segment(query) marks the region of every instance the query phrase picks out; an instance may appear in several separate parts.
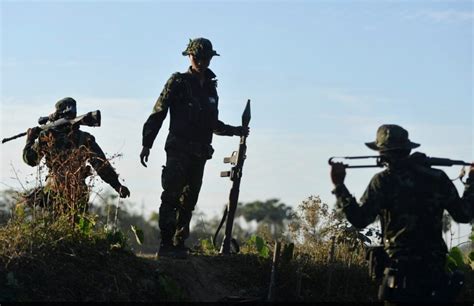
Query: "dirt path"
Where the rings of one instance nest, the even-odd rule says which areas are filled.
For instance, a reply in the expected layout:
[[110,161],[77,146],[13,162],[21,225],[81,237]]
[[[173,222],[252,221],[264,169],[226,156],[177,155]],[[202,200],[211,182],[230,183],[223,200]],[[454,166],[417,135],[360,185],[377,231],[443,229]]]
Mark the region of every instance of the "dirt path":
[[270,267],[269,262],[260,261],[258,258],[242,255],[220,256],[191,255],[186,259],[157,258],[152,255],[141,255],[141,257],[147,260],[161,274],[171,278],[183,294],[184,301],[203,302],[209,302],[245,299],[262,299],[266,294],[266,288],[270,274]]

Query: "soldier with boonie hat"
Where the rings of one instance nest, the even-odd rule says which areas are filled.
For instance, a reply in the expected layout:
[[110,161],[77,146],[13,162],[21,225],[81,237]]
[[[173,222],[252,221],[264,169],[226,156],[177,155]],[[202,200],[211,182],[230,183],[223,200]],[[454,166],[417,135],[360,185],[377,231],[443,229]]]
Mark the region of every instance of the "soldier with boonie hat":
[[348,221],[358,229],[362,229],[375,221],[378,216],[380,221],[383,246],[370,249],[371,266],[372,276],[381,281],[379,289],[379,298],[388,304],[405,302],[448,303],[454,300],[462,285],[463,277],[457,272],[447,273],[445,269],[447,248],[442,236],[443,214],[445,210],[451,215],[454,221],[461,223],[468,223],[472,220],[474,212],[474,169],[471,165],[462,198],[454,185],[443,170],[432,168],[424,162],[426,155],[417,151],[410,155],[411,150],[421,145],[410,140],[407,130],[398,125],[384,124],[378,128],[375,141],[364,143],[371,149],[379,152],[380,157],[387,169],[374,175],[359,202],[350,193],[344,183],[346,172],[343,163],[332,163],[331,168],[331,179],[335,187],[333,193],[336,197],[336,207],[345,214]]

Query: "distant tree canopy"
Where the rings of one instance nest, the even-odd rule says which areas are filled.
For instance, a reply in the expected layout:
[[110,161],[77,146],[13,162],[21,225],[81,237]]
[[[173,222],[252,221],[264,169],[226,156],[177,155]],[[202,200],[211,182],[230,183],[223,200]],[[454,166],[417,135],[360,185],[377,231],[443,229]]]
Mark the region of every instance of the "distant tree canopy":
[[259,227],[264,226],[269,226],[272,236],[277,236],[283,232],[286,221],[290,220],[293,213],[292,208],[281,202],[279,199],[273,198],[264,201],[256,201],[243,204],[238,202],[237,213],[237,217],[241,216],[248,222],[255,220],[259,225]]
[[12,189],[6,189],[1,191],[0,192],[0,224],[5,224],[10,218],[13,212],[16,203],[18,202],[19,194],[16,190]]
[[258,222],[264,221],[268,221],[273,223],[282,224],[284,220],[289,220],[293,212],[292,208],[283,203],[281,203],[279,199],[274,198],[264,201],[256,201],[243,204],[238,202],[237,215],[239,216],[243,216],[246,221],[250,221],[254,220]]
[[[239,203],[236,212],[236,218],[241,217],[247,222],[257,221],[257,231],[269,232],[273,237],[280,236],[285,228],[286,222],[289,221],[293,213],[292,208],[283,203],[278,199],[273,198],[265,201],[255,201],[247,203]],[[221,216],[217,216],[212,218],[206,218],[206,215],[200,211],[193,212],[193,225],[190,236],[187,242],[189,246],[195,245],[201,239],[207,239],[213,236],[221,220]],[[251,235],[255,233],[255,229],[244,228],[240,222],[234,222],[232,236],[239,242],[247,241]],[[216,245],[220,245],[222,241],[225,227],[225,222],[216,240]]]

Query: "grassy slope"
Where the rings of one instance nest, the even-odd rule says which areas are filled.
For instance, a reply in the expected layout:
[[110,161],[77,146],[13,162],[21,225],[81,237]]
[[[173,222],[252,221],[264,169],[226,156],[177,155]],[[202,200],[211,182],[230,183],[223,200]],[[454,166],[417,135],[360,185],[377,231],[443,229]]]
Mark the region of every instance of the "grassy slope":
[[[265,299],[270,278],[271,264],[270,259],[264,259],[254,254],[245,254],[228,256],[210,255],[192,255],[186,260],[163,258],[157,259],[153,256],[137,256],[117,245],[115,241],[103,233],[71,231],[70,224],[62,222],[50,224],[36,224],[12,223],[5,227],[0,227],[0,301],[141,301],[145,302],[174,301],[219,301],[245,299]],[[340,261],[331,264],[319,263],[309,260],[293,260],[289,262],[282,262],[278,275],[277,300],[328,301],[338,302],[349,301],[375,301],[376,297],[377,285],[368,279],[365,267],[356,265],[348,266]],[[462,297],[464,301],[473,300],[473,285],[474,278],[472,272],[468,276]],[[296,291],[297,273],[301,269],[301,290],[298,295]]]
[[86,233],[71,229],[70,223],[61,221],[49,223],[33,223],[11,222],[6,226],[0,228],[0,301],[147,301],[158,300],[159,285],[158,276],[150,265],[118,245],[115,240],[104,233],[90,232]]

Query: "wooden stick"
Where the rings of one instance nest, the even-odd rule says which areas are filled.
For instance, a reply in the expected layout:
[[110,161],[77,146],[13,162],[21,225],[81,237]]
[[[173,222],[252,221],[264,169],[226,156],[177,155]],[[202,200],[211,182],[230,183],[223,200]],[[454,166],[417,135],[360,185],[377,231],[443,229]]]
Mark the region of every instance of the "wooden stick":
[[274,250],[271,275],[269,290],[267,298],[267,301],[272,302],[274,301],[275,297],[275,289],[276,285],[277,271],[280,254],[281,244],[281,242],[277,242],[276,241]]

